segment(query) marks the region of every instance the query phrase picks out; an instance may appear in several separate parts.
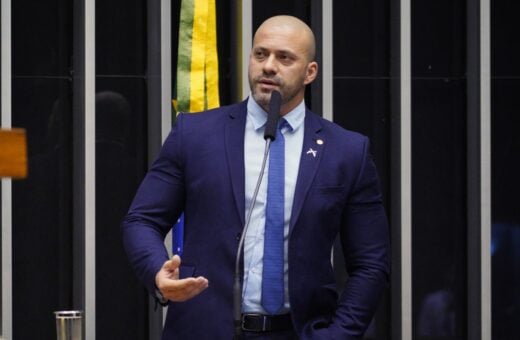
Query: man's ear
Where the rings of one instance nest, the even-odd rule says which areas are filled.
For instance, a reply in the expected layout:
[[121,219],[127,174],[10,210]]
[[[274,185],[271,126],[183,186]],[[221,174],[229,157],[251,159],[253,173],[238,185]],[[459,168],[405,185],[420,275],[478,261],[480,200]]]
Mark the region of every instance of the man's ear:
[[311,83],[316,78],[318,71],[318,66],[317,62],[313,61],[307,65],[306,74],[306,76],[304,82],[305,85],[307,85]]

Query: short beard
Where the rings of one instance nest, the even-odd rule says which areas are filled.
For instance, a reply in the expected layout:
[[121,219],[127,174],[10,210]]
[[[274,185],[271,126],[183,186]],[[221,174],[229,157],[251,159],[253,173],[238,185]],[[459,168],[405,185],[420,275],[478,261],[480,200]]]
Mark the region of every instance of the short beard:
[[257,104],[261,106],[267,113],[271,96],[271,93],[256,93],[253,91],[252,90],[252,95]]
[[[254,79],[251,78],[251,76],[248,77],[250,88],[252,95],[252,96],[256,102],[258,104],[267,112],[268,112],[270,100],[271,98],[271,93],[255,92],[255,84],[258,85],[260,81],[260,79],[265,78],[270,78],[263,75],[259,76]],[[283,83],[276,77],[271,77],[280,87]],[[284,99],[282,94],[282,102],[284,102]]]

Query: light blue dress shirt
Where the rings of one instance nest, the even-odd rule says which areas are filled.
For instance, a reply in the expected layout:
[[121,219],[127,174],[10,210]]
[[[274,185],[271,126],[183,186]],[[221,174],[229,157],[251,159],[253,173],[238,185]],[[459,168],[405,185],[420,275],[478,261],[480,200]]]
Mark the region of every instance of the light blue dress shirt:
[[[265,218],[265,211],[267,194],[268,160],[265,173],[261,184],[244,243],[244,276],[242,312],[247,313],[255,313],[266,314],[261,305],[261,297]],[[288,312],[290,308],[288,290],[288,263],[287,259],[289,226],[300,159],[303,145],[304,131],[305,105],[303,100],[297,107],[283,117],[293,130],[285,127],[282,131],[285,141],[285,194],[284,217],[284,267],[285,303],[282,313]],[[245,174],[245,204],[247,217],[249,208],[260,171],[265,147],[265,142],[263,138],[267,114],[250,95],[247,105],[247,113],[244,148]]]

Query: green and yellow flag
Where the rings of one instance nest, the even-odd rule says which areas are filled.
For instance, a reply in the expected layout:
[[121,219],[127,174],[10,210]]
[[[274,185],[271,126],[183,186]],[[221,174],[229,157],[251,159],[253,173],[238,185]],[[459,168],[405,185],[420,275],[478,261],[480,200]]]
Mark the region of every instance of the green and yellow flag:
[[219,90],[217,44],[216,15],[215,0],[182,0],[180,18],[178,54],[178,59],[176,79],[176,97],[173,101],[175,112],[194,112],[219,107]]
[[[196,112],[214,108],[219,106],[219,77],[216,32],[216,15],[215,0],[182,0],[180,18],[178,54],[178,59],[175,89],[176,97],[173,101],[174,112]],[[184,218],[183,214],[173,228],[172,247],[174,253],[182,256],[183,252],[184,228]]]

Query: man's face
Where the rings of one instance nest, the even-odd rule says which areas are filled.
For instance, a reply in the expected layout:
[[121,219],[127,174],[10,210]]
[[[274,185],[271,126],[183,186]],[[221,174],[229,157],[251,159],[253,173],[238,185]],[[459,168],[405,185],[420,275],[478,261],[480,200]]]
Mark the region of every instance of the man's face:
[[289,112],[303,100],[305,85],[313,81],[316,74],[316,62],[308,62],[308,44],[305,37],[294,29],[287,26],[268,26],[259,28],[255,36],[249,62],[249,81],[252,94],[255,101],[267,111],[272,90],[278,90],[281,94],[283,104],[281,114]]

